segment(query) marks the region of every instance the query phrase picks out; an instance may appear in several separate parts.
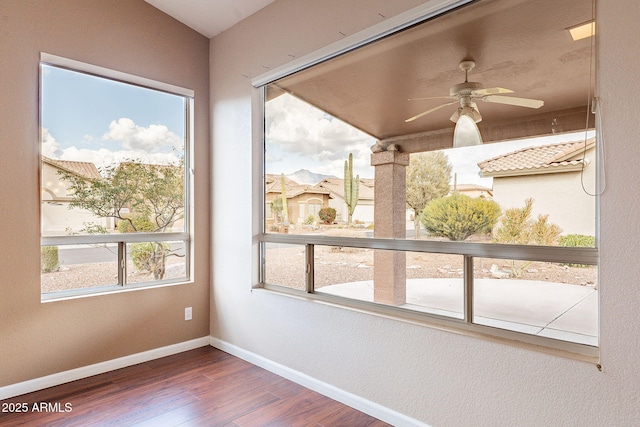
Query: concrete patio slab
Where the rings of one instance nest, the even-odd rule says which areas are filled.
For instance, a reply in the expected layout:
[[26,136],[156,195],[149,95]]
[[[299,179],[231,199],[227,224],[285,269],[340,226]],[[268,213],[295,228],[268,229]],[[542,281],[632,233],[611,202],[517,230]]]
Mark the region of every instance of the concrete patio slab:
[[[597,346],[598,337],[598,292],[592,287],[549,282],[506,279],[476,279],[474,283],[474,323],[504,329]],[[463,305],[464,293],[462,278],[449,278],[445,279],[407,279],[407,303],[401,307],[456,318],[463,318]],[[322,287],[316,292],[325,293],[366,301],[373,302],[373,281],[362,281]]]

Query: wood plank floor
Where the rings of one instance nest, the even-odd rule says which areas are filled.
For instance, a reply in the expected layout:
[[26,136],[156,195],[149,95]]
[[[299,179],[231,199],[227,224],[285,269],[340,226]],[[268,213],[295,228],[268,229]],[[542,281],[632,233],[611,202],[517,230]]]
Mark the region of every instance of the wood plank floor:
[[[156,427],[181,426],[227,426],[232,427],[255,426],[359,426],[388,426],[388,424],[214,348],[208,346],[121,369],[28,394],[0,401],[0,426],[116,426]],[[27,413],[5,412],[25,408]]]

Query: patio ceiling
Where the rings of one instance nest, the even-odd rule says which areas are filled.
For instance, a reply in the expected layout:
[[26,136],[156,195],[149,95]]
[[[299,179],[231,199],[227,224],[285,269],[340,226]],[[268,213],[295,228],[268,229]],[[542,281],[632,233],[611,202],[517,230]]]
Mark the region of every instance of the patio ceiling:
[[485,88],[500,87],[512,90],[511,96],[544,100],[544,107],[534,109],[478,101],[477,106],[484,119],[478,124],[485,142],[572,131],[585,128],[592,83],[592,37],[573,42],[567,29],[592,19],[592,0],[482,0],[458,9],[425,23],[279,80],[271,85],[269,96],[276,96],[282,90],[302,99],[386,143],[398,143],[407,153],[451,146],[454,124],[448,119],[458,106],[451,105],[409,123],[404,120],[449,100],[443,99],[409,101],[407,98],[447,96],[451,86],[464,81],[464,73],[458,66],[461,60],[474,60],[477,66],[469,73],[469,81],[482,82]]

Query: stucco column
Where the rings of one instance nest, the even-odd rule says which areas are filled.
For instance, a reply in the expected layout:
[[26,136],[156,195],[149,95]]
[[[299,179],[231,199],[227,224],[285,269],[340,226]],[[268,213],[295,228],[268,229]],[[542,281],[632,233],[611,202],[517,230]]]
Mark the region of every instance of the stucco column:
[[[371,164],[375,167],[374,214],[374,238],[406,238],[406,167],[409,163],[409,154],[394,150],[384,151],[374,152],[371,157]],[[406,256],[405,252],[376,250],[374,254],[374,301],[385,304],[396,305],[406,304]]]

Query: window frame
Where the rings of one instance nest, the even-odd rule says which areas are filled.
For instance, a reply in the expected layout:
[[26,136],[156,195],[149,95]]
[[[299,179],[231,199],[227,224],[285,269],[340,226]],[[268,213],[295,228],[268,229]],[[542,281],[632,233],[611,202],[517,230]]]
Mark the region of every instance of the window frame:
[[[354,50],[360,47],[469,3],[474,0],[431,0],[419,6],[274,69],[253,79],[254,93],[252,98],[253,112],[253,153],[254,169],[253,182],[261,184],[254,186],[253,198],[255,208],[253,218],[254,239],[253,288],[337,305],[345,308],[447,330],[471,336],[519,345],[528,348],[591,362],[599,361],[599,333],[597,346],[578,343],[487,326],[473,322],[473,258],[497,258],[519,260],[599,265],[599,198],[596,202],[595,247],[568,247],[519,245],[511,244],[435,241],[280,234],[267,233],[265,227],[265,115],[266,87],[277,80]],[[337,246],[357,248],[459,255],[464,257],[464,320],[376,303],[314,292],[314,246]],[[305,246],[305,290],[301,291],[267,283],[264,276],[265,250],[267,242]]]
[[[194,282],[193,254],[194,246],[193,219],[194,169],[192,161],[194,152],[193,139],[194,129],[193,116],[195,92],[190,89],[103,67],[43,52],[41,51],[39,65],[39,143],[41,149],[42,139],[42,66],[46,65],[126,84],[166,93],[184,98],[185,102],[184,169],[184,228],[182,232],[146,233],[126,233],[56,236],[44,236],[41,229],[40,247],[51,246],[117,244],[118,250],[116,263],[118,284],[74,289],[52,292],[41,292],[41,301],[44,302],[161,286],[174,285]],[[172,278],[127,284],[127,245],[131,243],[160,243],[180,240],[184,243],[185,259],[185,276],[177,279]],[[38,184],[42,186],[42,153],[39,149],[39,173]],[[40,195],[39,218],[41,218],[42,197]]]

